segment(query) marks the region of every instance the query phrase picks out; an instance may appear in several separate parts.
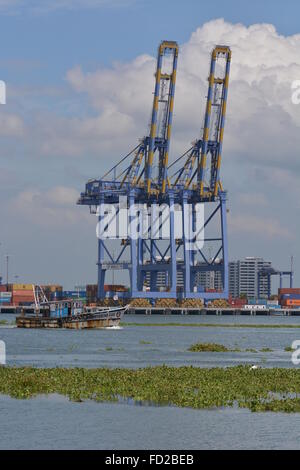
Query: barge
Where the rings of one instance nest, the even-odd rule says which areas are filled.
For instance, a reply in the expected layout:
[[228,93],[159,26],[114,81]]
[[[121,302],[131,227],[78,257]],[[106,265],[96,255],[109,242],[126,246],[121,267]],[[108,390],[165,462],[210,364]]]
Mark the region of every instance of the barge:
[[43,294],[42,302],[35,295],[35,308],[33,313],[26,313],[24,310],[16,319],[16,326],[20,328],[57,328],[80,329],[93,329],[110,328],[119,326],[122,317],[127,307],[110,307],[106,308],[96,307],[86,307],[82,301],[78,300],[48,301]]

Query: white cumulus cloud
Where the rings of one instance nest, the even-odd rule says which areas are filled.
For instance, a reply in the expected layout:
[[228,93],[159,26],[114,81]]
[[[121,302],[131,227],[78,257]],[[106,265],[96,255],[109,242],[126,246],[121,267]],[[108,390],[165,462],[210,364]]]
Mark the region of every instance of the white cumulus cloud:
[[73,225],[79,225],[81,223],[91,223],[91,217],[89,217],[88,211],[82,211],[75,205],[78,198],[78,191],[70,187],[58,186],[44,191],[37,188],[28,188],[20,192],[9,201],[7,205],[7,210],[9,214],[14,214],[14,217],[18,216],[21,220],[25,220],[36,225],[44,227],[56,227],[57,230]]
[[[292,149],[299,148],[300,140],[300,108],[292,103],[292,82],[300,77],[300,34],[288,37],[279,35],[273,25],[259,24],[248,27],[241,24],[232,24],[220,19],[206,23],[192,34],[190,40],[181,46],[178,66],[172,144],[173,158],[190,145],[190,141],[200,135],[204,111],[210,53],[215,44],[228,44],[232,49],[232,61],[227,118],[224,147],[224,162],[237,160],[243,163],[251,160],[254,164],[292,167],[299,166],[296,154]],[[87,93],[92,105],[101,116],[105,117],[106,129],[113,129],[109,136],[126,136],[126,142],[131,139],[133,147],[137,139],[148,132],[154,82],[155,58],[143,54],[129,63],[116,63],[110,68],[101,68],[93,72],[84,72],[79,66],[67,72],[67,79],[76,92]],[[115,117],[116,112],[132,123],[131,129],[119,127]]]

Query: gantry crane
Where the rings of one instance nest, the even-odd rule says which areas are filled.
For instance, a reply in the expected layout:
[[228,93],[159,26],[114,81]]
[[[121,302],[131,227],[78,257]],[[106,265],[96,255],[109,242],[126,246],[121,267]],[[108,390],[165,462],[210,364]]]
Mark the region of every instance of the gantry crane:
[[[203,250],[188,250],[184,245],[184,296],[189,297],[197,297],[199,292],[194,293],[197,282],[207,273],[212,272],[218,278],[216,283],[221,293],[199,293],[206,299],[228,296],[228,258],[226,212],[226,193],[223,189],[220,179],[220,171],[223,141],[227,101],[231,58],[231,49],[227,46],[216,46],[213,50],[211,56],[210,71],[208,79],[208,90],[204,122],[201,139],[197,139],[191,148],[169,166],[171,167],[179,164],[180,168],[174,175],[173,189],[182,193],[182,204],[186,204],[188,201],[205,203],[205,218],[204,225],[205,231],[216,222],[220,234],[210,237],[204,236],[203,243],[215,243],[216,247],[213,255],[209,252],[209,257],[205,255]],[[207,214],[209,207],[209,203],[216,203],[211,213]],[[187,245],[184,237],[180,244]],[[183,158],[187,158],[181,167]]]
[[[174,101],[178,52],[178,44],[172,41],[163,41],[159,46],[158,51],[153,104],[150,131],[125,157],[100,179],[89,180],[77,204],[88,205],[93,213],[97,213],[101,234],[109,231],[110,226],[116,227],[122,218],[127,221],[130,229],[127,233],[119,233],[113,249],[109,237],[100,237],[98,241],[98,297],[103,299],[105,278],[108,269],[128,270],[130,277],[130,288],[129,297],[162,298],[174,298],[178,297],[211,299],[227,297],[228,293],[226,207],[226,194],[220,182],[220,168],[231,55],[230,49],[225,46],[217,46],[212,53],[203,136],[194,143],[192,147],[174,162],[168,166]],[[198,233],[205,243],[221,242],[221,246],[212,257],[208,258],[199,244],[191,243],[190,231],[186,228],[194,227],[199,205],[209,202],[216,205],[211,214],[206,217]],[[221,273],[222,289],[218,292],[205,292],[201,284],[201,275],[209,271]],[[220,211],[220,235],[212,238],[204,237],[204,231]],[[181,164],[185,156],[185,164],[171,177],[169,173],[171,168]],[[179,219],[181,227],[181,235],[175,235]],[[168,224],[164,224],[164,209],[167,209]],[[111,215],[109,205],[118,205]],[[128,166],[123,167],[131,156],[131,161]],[[198,237],[193,230],[193,238]],[[181,218],[175,218],[180,212]],[[105,294],[113,295],[113,291]],[[221,71],[216,71],[217,65]]]

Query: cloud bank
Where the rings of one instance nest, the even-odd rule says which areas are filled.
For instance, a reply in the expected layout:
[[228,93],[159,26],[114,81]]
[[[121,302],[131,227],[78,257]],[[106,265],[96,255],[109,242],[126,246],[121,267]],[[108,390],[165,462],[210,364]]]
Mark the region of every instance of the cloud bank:
[[[300,254],[295,235],[300,231],[299,217],[293,216],[300,205],[300,160],[298,154],[300,146],[300,106],[292,103],[292,82],[300,79],[300,35],[284,36],[278,34],[274,26],[269,24],[258,24],[247,27],[241,24],[234,24],[218,19],[207,23],[197,29],[186,43],[180,45],[170,161],[180,156],[201,133],[207,89],[207,80],[211,50],[217,44],[228,44],[232,50],[232,62],[221,174],[224,187],[229,190],[231,257],[269,253],[273,256],[288,243],[289,250]],[[92,71],[83,70],[80,64],[67,72],[65,76],[72,102],[83,103],[84,112],[77,112],[77,107],[71,116],[40,108],[38,113],[24,118],[15,114],[6,117],[1,112],[0,121],[6,136],[17,137],[35,158],[62,166],[72,161],[75,166],[84,165],[92,176],[98,177],[137,144],[138,140],[148,133],[153,94],[156,57],[144,54],[129,62],[114,62],[110,68],[101,67]],[[19,215],[28,214],[33,222],[39,209],[45,210],[51,220],[57,215],[62,220],[62,210],[74,208],[77,190],[71,180],[57,189],[57,183],[53,181],[54,190],[28,187],[10,202]],[[54,194],[63,195],[64,207],[58,207]],[[73,212],[68,212],[69,221],[77,223]],[[67,3],[79,6],[81,2],[57,2],[66,7]],[[29,211],[33,200],[37,211]],[[279,262],[286,255],[278,255]]]

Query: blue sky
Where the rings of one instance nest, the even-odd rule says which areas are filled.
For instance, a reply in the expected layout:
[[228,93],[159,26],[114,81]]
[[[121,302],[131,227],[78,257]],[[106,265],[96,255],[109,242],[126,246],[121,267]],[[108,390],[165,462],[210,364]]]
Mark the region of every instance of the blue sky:
[[13,7],[2,6],[0,39],[2,44],[2,73],[6,79],[16,84],[33,83],[51,84],[60,83],[66,70],[80,63],[84,68],[93,69],[101,64],[108,65],[115,60],[127,61],[142,53],[152,54],[156,44],[165,37],[174,38],[180,43],[187,41],[191,33],[200,25],[212,19],[221,17],[230,22],[240,22],[246,25],[265,22],[274,24],[280,34],[290,35],[299,31],[300,4],[295,0],[252,0],[251,2],[234,0],[208,2],[193,0],[125,0],[105,2],[97,7],[83,7],[72,8],[72,0],[64,2],[69,8],[59,7],[53,11],[36,11],[37,6],[53,2],[46,0],[36,1],[28,0]]
[[[62,282],[70,289],[75,283],[94,282],[96,277],[96,246],[94,221],[88,218],[87,209],[75,206],[76,197],[89,177],[99,176],[106,167],[126,153],[147,130],[152,95],[154,58],[158,43],[163,39],[174,39],[180,44],[182,52],[175,105],[173,154],[185,149],[198,134],[203,108],[210,47],[214,40],[233,43],[235,65],[229,97],[229,118],[227,122],[222,172],[230,197],[230,212],[233,218],[230,239],[230,258],[251,255],[264,255],[277,265],[288,269],[289,255],[294,253],[296,269],[300,272],[300,253],[296,235],[300,230],[296,214],[299,209],[297,199],[300,194],[284,189],[298,187],[300,169],[295,149],[300,148],[298,111],[288,105],[291,80],[300,79],[300,52],[288,37],[299,33],[300,3],[296,1],[256,0],[250,2],[233,0],[208,2],[188,0],[43,0],[0,0],[0,39],[2,44],[0,78],[7,82],[7,105],[0,109],[0,137],[2,142],[0,156],[0,193],[2,204],[0,216],[4,222],[1,235],[0,271],[4,253],[12,254],[11,274],[25,281]],[[109,119],[120,124],[120,134],[105,130]],[[198,57],[192,46],[196,40],[205,63],[195,64]],[[136,88],[135,103],[129,103],[124,98]],[[239,34],[241,39],[249,33],[249,43],[239,48]],[[194,76],[199,77],[199,88],[193,94]],[[223,17],[225,22],[209,23],[206,30],[202,25]],[[142,66],[137,65],[136,59],[140,56],[146,58]],[[265,231],[261,221],[270,220],[269,229]],[[248,232],[238,232],[242,224],[249,227]],[[190,108],[199,97],[199,110]],[[212,39],[205,39],[203,30],[212,35]],[[253,24],[260,24],[255,32],[250,28]],[[289,148],[280,148],[284,141],[288,142]],[[276,27],[262,27],[261,23],[268,23]],[[111,78],[111,87],[107,83],[106,76]],[[193,121],[184,118],[193,115]],[[246,70],[251,70],[249,79]]]

